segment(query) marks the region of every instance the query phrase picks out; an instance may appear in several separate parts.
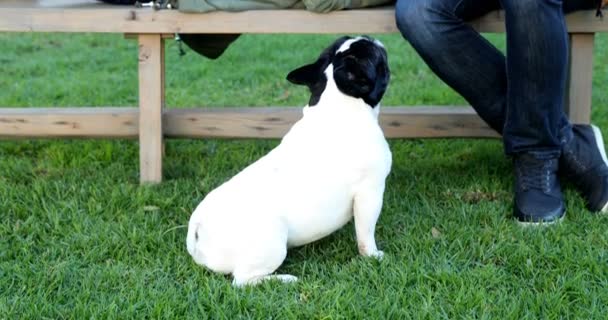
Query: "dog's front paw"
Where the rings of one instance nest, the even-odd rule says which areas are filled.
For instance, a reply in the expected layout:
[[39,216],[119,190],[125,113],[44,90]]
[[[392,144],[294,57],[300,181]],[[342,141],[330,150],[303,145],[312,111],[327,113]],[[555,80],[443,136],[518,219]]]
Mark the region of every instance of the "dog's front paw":
[[378,250],[369,255],[379,261],[381,261],[382,260],[384,256],[384,252],[380,250]]
[[382,260],[384,256],[384,252],[380,250],[377,250],[363,254],[364,256],[376,259],[376,260],[380,261]]
[[358,242],[358,248],[359,252],[362,256],[374,258],[380,261],[383,257],[384,256],[384,252],[380,250],[378,250],[376,246],[375,241],[370,243],[372,245],[366,245],[366,243],[360,242]]

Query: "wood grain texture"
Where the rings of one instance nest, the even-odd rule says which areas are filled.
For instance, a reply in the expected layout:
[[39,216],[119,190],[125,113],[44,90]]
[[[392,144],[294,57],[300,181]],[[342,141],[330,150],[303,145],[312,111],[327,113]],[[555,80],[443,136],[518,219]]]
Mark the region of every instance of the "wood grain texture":
[[99,107],[95,108],[0,108],[0,138],[26,138],[33,137],[56,138],[136,138],[138,134],[138,108]]
[[[0,138],[23,138],[32,137],[55,138],[139,138],[139,108],[95,107],[83,108],[0,108]],[[301,107],[234,107],[230,108],[210,108],[164,109],[162,129],[166,138],[281,138],[297,120],[301,118],[302,112]],[[383,107],[381,111],[380,123],[387,138],[493,137],[499,137],[476,114],[471,107]]]
[[379,121],[384,133],[387,138],[413,137],[422,138],[477,137],[495,138],[500,136],[484,122],[471,107],[445,106],[422,106],[418,107],[394,107],[382,109]]
[[593,66],[594,34],[584,33],[575,33],[570,35],[570,50],[569,73],[566,97],[566,107],[567,113],[572,123],[586,124],[590,123],[591,119],[592,86]]
[[[111,6],[84,0],[81,5],[76,4],[61,7],[36,5],[36,1],[25,1],[21,4],[11,5],[11,1],[0,0],[0,31],[27,32],[98,32],[121,33],[303,33],[325,34],[330,33],[361,33],[370,34],[399,32],[396,27],[393,7],[386,7],[336,11],[324,14],[315,13],[304,10],[255,10],[239,12],[212,12],[201,14],[193,14],[183,13],[176,10],[164,10],[156,11],[150,8],[137,8],[129,6]],[[608,21],[596,18],[594,10],[570,13],[567,17],[567,24],[570,32],[593,32],[608,31]],[[504,32],[504,14],[500,12],[492,12],[470,23],[480,32]]]
[[[301,118],[302,112],[301,108],[287,107],[266,107],[264,108],[227,108],[215,109],[207,108],[185,109],[172,109],[165,113],[164,120],[165,136],[170,137],[188,137],[201,138],[205,137],[226,138],[280,138],[286,133],[294,122]],[[499,136],[483,122],[470,107],[385,107],[381,110],[380,123],[387,138],[422,138],[457,137],[495,137]]]
[[190,137],[201,138],[205,137],[226,138],[243,138],[247,137],[262,138],[280,138],[286,133],[291,125],[301,118],[302,112],[301,108],[280,107],[251,108],[243,107],[241,108],[205,108],[171,109],[165,113],[164,120],[165,135],[172,138],[183,137]]
[[160,34],[152,35],[139,35],[139,133],[140,155],[140,181],[143,183],[158,183],[162,181],[163,130],[162,125],[162,110],[164,106],[164,40]]

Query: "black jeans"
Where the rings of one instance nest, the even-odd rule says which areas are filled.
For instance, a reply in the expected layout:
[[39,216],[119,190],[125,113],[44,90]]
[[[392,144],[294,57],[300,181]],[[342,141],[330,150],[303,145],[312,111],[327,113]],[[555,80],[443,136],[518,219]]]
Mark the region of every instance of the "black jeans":
[[[595,8],[595,0],[398,0],[396,6],[396,19],[399,30],[436,74],[469,102],[483,120],[503,136],[505,151],[508,155],[532,151],[550,157],[557,157],[560,153],[560,134],[570,129],[570,124],[564,112],[564,99],[568,59],[568,41],[563,12]],[[504,9],[506,21],[507,53],[506,57],[477,32],[464,22],[500,8]]]

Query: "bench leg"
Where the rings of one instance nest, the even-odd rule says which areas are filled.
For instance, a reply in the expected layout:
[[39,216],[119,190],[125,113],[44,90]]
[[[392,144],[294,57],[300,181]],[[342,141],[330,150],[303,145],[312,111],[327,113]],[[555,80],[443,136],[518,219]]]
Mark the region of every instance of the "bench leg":
[[566,103],[566,111],[572,123],[586,124],[590,123],[591,119],[592,80],[593,76],[593,63],[594,33],[574,33],[570,35],[570,47],[569,74],[567,86]]
[[149,183],[160,183],[162,179],[163,132],[162,129],[162,113],[164,105],[164,41],[161,34],[141,34],[138,36],[139,46],[139,134],[140,156],[140,181],[142,184]]

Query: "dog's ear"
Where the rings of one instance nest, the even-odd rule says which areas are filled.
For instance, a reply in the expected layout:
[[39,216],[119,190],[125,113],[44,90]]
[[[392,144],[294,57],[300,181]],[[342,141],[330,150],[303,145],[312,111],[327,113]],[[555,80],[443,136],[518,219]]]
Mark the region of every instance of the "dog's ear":
[[324,72],[330,62],[330,58],[326,52],[319,57],[319,58],[315,63],[303,66],[292,71],[287,75],[287,80],[295,84],[302,85],[306,85],[309,89],[311,93],[308,104],[310,106],[316,105],[320,100],[321,95],[325,89],[327,82],[327,78]]
[[327,61],[327,57],[320,56],[316,62],[311,64],[305,65],[294,70],[290,72],[287,76],[288,81],[294,84],[301,85],[305,85],[311,87],[320,80],[320,78],[328,64]]
[[287,76],[287,80],[298,85],[305,85],[311,88],[317,85],[321,81],[325,80],[324,72],[327,67],[332,61],[338,48],[346,41],[351,38],[347,36],[343,36],[338,39],[330,46],[323,51],[315,62],[298,68],[290,72]]

